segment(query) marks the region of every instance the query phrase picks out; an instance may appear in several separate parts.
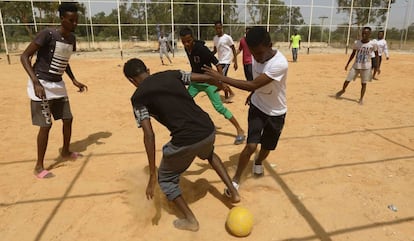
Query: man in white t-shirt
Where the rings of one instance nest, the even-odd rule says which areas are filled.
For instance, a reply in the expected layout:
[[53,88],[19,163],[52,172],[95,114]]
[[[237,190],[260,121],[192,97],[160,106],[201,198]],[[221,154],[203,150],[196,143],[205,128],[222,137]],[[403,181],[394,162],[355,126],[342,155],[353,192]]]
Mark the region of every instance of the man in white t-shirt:
[[[380,69],[382,61],[382,55],[385,54],[386,58],[386,60],[389,60],[389,54],[388,49],[387,42],[384,38],[384,30],[383,32],[382,30],[378,32],[378,36],[376,40],[375,41],[378,47],[378,62],[376,62],[375,54],[373,52],[371,56],[372,57],[372,61],[373,79],[376,80],[377,80],[376,75],[378,72],[378,76],[381,72],[381,69]],[[377,71],[376,69],[375,67],[377,67]]]
[[163,60],[163,59],[164,54],[169,61],[171,65],[172,63],[172,62],[170,58],[168,53],[168,49],[172,49],[170,45],[167,37],[165,37],[163,32],[160,32],[160,36],[158,40],[159,45],[158,48],[162,65],[166,65],[165,64]]
[[[349,64],[355,56],[355,61],[345,81],[344,81],[342,90],[336,93],[336,97],[338,98],[344,94],[347,87],[351,81],[356,79],[359,73],[361,77],[361,89],[360,98],[358,102],[361,106],[363,104],[363,100],[366,89],[367,82],[371,81],[372,77],[371,72],[371,55],[373,51],[378,64],[378,49],[377,45],[374,41],[370,40],[371,31],[371,27],[364,27],[362,31],[362,40],[356,40],[353,47],[353,51],[344,69],[347,70]],[[377,70],[378,66],[375,67]]]
[[[285,122],[285,116],[287,111],[286,94],[286,84],[288,69],[288,62],[286,58],[280,51],[272,49],[272,45],[269,33],[267,32],[265,28],[256,26],[250,29],[246,35],[246,41],[253,57],[252,70],[253,68],[253,81],[248,81],[238,80],[224,76],[211,68],[204,67],[205,73],[213,77],[218,81],[221,81],[240,89],[252,92],[246,102],[250,104],[248,118],[248,133],[247,142],[239,157],[238,167],[232,180],[235,187],[238,188],[241,176],[247,165],[252,154],[256,151],[258,144],[262,144],[260,150],[253,163],[253,174],[260,177],[264,172],[262,164],[263,160],[269,155],[270,151],[275,150]],[[226,189],[224,194],[229,195]]]
[[[219,64],[221,65],[224,77],[225,75],[226,77],[230,66],[233,61],[234,65],[234,69],[236,70],[238,69],[236,49],[235,50],[234,42],[231,36],[223,32],[223,26],[221,21],[216,21],[214,25],[215,27],[216,34],[213,39],[214,44],[213,55],[217,52],[218,56]],[[234,92],[229,88],[224,89],[225,93],[225,98],[224,102],[229,104],[234,96]]]

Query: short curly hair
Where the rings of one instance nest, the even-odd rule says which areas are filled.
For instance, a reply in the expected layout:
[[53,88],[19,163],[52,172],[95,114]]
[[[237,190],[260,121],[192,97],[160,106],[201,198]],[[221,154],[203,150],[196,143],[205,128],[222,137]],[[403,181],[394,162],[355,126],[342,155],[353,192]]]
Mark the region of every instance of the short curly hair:
[[78,11],[78,7],[77,7],[76,3],[72,2],[62,2],[59,6],[58,10],[59,12],[59,16],[62,17],[63,17],[66,12],[71,12],[76,13]]
[[271,44],[270,34],[268,32],[264,27],[258,26],[254,26],[256,27],[252,27],[246,34],[246,42],[249,47],[256,47],[260,45],[264,45],[267,46]]
[[147,68],[143,61],[137,58],[133,58],[129,60],[124,64],[124,66],[123,71],[125,76],[128,78],[132,78],[137,76],[142,73],[147,71]]

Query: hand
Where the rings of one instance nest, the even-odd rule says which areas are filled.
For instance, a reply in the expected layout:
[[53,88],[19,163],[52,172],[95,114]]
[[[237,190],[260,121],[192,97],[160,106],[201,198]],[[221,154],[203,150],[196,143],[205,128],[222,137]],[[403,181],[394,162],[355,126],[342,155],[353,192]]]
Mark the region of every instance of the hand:
[[156,180],[155,175],[151,175],[149,181],[147,185],[146,191],[146,195],[148,200],[152,199],[154,195],[154,192]]
[[46,96],[44,88],[39,82],[35,83],[34,84],[34,90],[35,94],[38,98],[42,99],[46,98]]
[[214,78],[212,79],[218,79],[216,80],[220,79],[221,76],[222,78],[222,74],[217,71],[214,70],[210,67],[206,65],[205,64],[202,68],[202,69],[204,72],[206,74],[212,77]]
[[220,81],[218,82],[221,84],[221,88],[219,87],[218,86],[218,90],[223,90],[226,94],[226,92],[230,92],[230,87],[226,84]]
[[237,62],[234,62],[234,70],[237,70],[238,68],[238,66]]
[[78,82],[75,78],[73,81],[73,83],[74,85],[79,88],[78,92],[82,92],[81,93],[88,90],[88,87],[82,83]]
[[345,66],[345,71],[347,71],[348,65]]

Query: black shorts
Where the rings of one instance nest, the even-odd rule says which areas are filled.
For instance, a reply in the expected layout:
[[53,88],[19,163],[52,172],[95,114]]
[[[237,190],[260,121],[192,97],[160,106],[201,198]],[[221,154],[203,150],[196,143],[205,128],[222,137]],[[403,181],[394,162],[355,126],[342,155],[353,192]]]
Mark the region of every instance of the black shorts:
[[285,118],[286,114],[278,116],[270,116],[264,113],[252,104],[250,104],[249,112],[248,117],[248,134],[247,143],[252,143],[261,144],[261,148],[268,150],[274,150],[276,147],[285,122]]
[[49,100],[45,102],[41,101],[35,101],[31,100],[31,108],[32,124],[38,126],[43,127],[47,127],[52,125],[51,117],[53,116],[54,120],[63,119],[72,119],[73,117],[71,111],[68,96],[63,98]]

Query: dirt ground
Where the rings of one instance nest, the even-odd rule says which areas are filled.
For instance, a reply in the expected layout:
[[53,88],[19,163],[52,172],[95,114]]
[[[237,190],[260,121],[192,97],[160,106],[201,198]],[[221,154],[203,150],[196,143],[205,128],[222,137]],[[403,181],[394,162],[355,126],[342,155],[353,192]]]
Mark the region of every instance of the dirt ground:
[[[148,178],[148,168],[141,130],[136,127],[129,98],[135,89],[122,75],[123,62],[132,57],[141,57],[153,72],[169,69],[190,69],[184,53],[177,53],[171,66],[161,66],[158,54],[125,52],[122,60],[118,53],[77,53],[71,60],[71,67],[78,80],[88,85],[89,91],[84,94],[79,94],[65,75],[74,117],[71,150],[83,152],[84,157],[75,161],[63,161],[58,157],[62,143],[61,122],[55,122],[50,134],[45,164],[57,176],[47,180],[37,179],[32,173],[35,164],[37,127],[31,125],[29,102],[26,92],[27,76],[19,62],[17,54],[11,56],[11,65],[7,64],[5,53],[0,56],[0,142],[0,239],[6,241],[46,241],[167,240],[195,240],[200,241],[225,240],[280,241],[295,240],[414,241],[414,55],[392,52],[390,60],[384,61],[379,79],[368,84],[364,106],[358,104],[360,85],[359,79],[351,84],[341,100],[333,97],[340,88],[347,73],[344,69],[349,53],[312,53],[308,55],[302,49],[297,63],[289,62],[288,87],[288,112],[285,126],[278,146],[265,163],[265,177],[253,179],[250,169],[246,171],[240,190],[242,201],[236,205],[248,208],[255,217],[252,233],[247,238],[236,238],[225,230],[225,219],[232,205],[222,194],[224,185],[208,163],[197,159],[182,178],[181,184],[185,198],[200,222],[200,230],[196,232],[181,231],[174,228],[171,222],[182,215],[166,199],[157,186],[155,200],[146,200],[145,189]],[[217,127],[216,150],[232,177],[243,145],[233,146],[235,130],[224,117],[216,113],[204,93],[194,98],[210,115]],[[226,104],[247,132],[247,106],[243,105],[248,93],[234,88],[236,95],[232,104]],[[158,161],[161,155],[161,146],[170,139],[166,129],[154,121]],[[243,72],[241,67],[238,71],[230,70],[229,76],[243,78]],[[282,50],[289,60],[291,56],[287,50]],[[392,211],[388,205],[394,205],[398,210]]]

